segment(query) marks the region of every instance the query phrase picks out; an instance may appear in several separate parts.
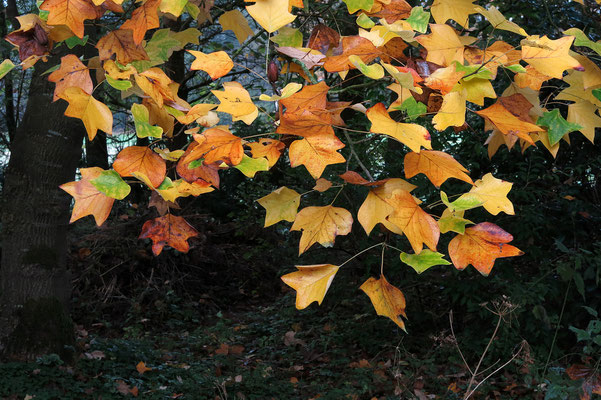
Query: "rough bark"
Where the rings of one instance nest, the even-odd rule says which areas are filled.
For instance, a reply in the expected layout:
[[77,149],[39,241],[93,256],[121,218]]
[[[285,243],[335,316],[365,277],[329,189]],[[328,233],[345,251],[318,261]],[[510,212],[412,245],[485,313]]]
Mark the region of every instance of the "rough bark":
[[66,104],[62,101],[52,102],[53,85],[39,74],[48,66],[44,64],[36,68],[30,87],[27,107],[10,148],[11,156],[6,172],[1,204],[2,252],[0,268],[0,356],[9,359],[28,359],[50,352],[66,357],[68,353],[65,347],[73,343],[73,329],[69,319],[68,306],[71,288],[70,275],[66,268],[67,244],[70,197],[57,186],[61,184],[73,180],[76,168],[81,156],[82,139],[85,132],[81,121],[63,116]]

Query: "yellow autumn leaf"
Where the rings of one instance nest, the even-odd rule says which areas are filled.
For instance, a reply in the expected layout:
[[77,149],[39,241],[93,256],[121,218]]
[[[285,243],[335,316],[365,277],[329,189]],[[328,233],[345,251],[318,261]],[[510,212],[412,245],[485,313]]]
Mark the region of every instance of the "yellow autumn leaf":
[[299,270],[280,277],[283,281],[297,292],[296,301],[296,308],[300,310],[305,308],[315,301],[320,305],[324,298],[326,293],[330,286],[339,267],[331,264],[320,264],[316,265],[295,266]]
[[477,180],[474,184],[474,187],[466,194],[462,195],[459,199],[469,196],[471,194],[477,195],[483,203],[482,205],[487,211],[493,215],[497,215],[500,212],[504,212],[509,215],[514,215],[514,209],[513,205],[507,196],[512,187],[512,183],[495,178],[491,173],[487,173],[481,180]]
[[232,10],[224,13],[219,19],[223,31],[229,30],[233,31],[239,43],[239,44],[243,44],[248,37],[253,35],[254,33],[243,14],[238,10]]
[[370,190],[365,200],[358,211],[357,216],[359,222],[368,236],[375,226],[379,223],[383,224],[388,230],[398,234],[402,234],[402,230],[398,227],[386,219],[394,210],[393,206],[388,203],[394,191],[400,189],[410,192],[416,187],[403,179],[397,178],[389,179],[382,185]]
[[465,123],[466,103],[467,92],[465,91],[460,92],[459,91],[447,93],[443,98],[443,103],[438,113],[434,116],[432,120],[435,129],[442,131],[451,126],[461,126]]
[[287,84],[284,88],[281,89],[281,95],[277,95],[269,96],[265,94],[260,94],[259,100],[264,101],[276,101],[287,98],[291,96],[300,90],[304,86],[299,83],[292,82]]
[[575,123],[581,126],[580,131],[591,143],[594,143],[595,133],[595,128],[601,128],[601,118],[597,114],[597,107],[586,100],[568,105],[568,114],[567,121],[571,123]]
[[464,44],[462,40],[451,26],[444,24],[430,24],[431,34],[418,36],[416,39],[420,44],[426,48],[427,52],[426,60],[446,67],[457,61],[462,65],[464,60]]
[[382,274],[379,280],[371,277],[367,281],[363,283],[360,289],[366,293],[369,297],[375,310],[378,315],[387,317],[397,324],[401,329],[405,330],[405,326],[403,320],[399,318],[399,314],[407,318],[405,311],[406,303],[403,293],[397,288],[391,285]]
[[212,93],[218,98],[221,103],[218,107],[217,111],[225,112],[232,115],[233,121],[243,120],[242,121],[249,125],[255,120],[258,115],[258,110],[252,101],[248,91],[246,91],[240,83],[233,81],[223,83],[224,91],[212,90]]
[[466,174],[467,170],[449,154],[439,151],[431,151],[427,150],[419,153],[412,152],[405,155],[404,162],[404,169],[406,178],[410,178],[420,173],[425,174],[428,178],[436,187],[440,187],[443,182],[450,178],[454,178],[473,184],[472,179]]
[[297,216],[297,212],[300,202],[300,194],[293,190],[283,186],[271,193],[257,200],[257,201],[262,207],[266,209],[266,215],[264,227],[267,227],[275,224],[281,221],[286,221],[293,222]]
[[561,79],[566,69],[583,69],[578,61],[569,55],[569,50],[574,40],[574,36],[566,36],[556,40],[552,40],[545,36],[541,37],[537,36],[529,36],[522,41],[522,59],[543,74],[554,78]]
[[413,151],[419,153],[421,147],[431,149],[430,135],[426,128],[417,124],[399,123],[393,120],[389,115],[385,107],[381,102],[367,110],[366,114],[372,125],[369,132],[380,134],[384,134],[390,136],[409,147]]
[[90,140],[94,139],[98,129],[102,130],[108,134],[112,134],[112,129],[113,117],[109,108],[103,103],[97,100],[78,87],[70,87],[62,91],[61,98],[70,103],[65,112],[66,116],[82,119]]
[[332,247],[337,235],[346,235],[351,232],[353,220],[351,213],[345,209],[330,205],[321,207],[307,207],[300,211],[297,215],[293,225],[290,231],[302,231],[299,247],[299,255],[309,249],[313,244],[318,243],[325,247]]
[[476,13],[476,5],[472,4],[475,0],[435,0],[431,7],[431,12],[434,19],[438,24],[444,24],[447,20],[452,19],[465,29],[469,28],[469,15]]
[[503,15],[496,7],[490,6],[487,10],[479,6],[475,6],[475,11],[485,17],[493,27],[495,29],[505,30],[524,36],[528,36],[525,30],[515,23],[508,20]]
[[466,100],[475,104],[482,106],[484,105],[484,98],[490,98],[495,99],[497,96],[490,80],[478,78],[475,78],[467,81],[462,80],[456,85],[453,91],[461,92],[465,91],[466,96]]
[[295,20],[296,16],[295,16],[289,12],[289,0],[259,0],[253,5],[247,6],[246,8],[248,12],[267,32],[272,33]]

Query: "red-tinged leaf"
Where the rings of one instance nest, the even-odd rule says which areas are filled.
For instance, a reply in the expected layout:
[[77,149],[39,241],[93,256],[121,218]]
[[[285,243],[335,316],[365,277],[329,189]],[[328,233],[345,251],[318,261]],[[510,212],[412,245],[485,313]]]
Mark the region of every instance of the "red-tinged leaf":
[[197,142],[192,142],[184,154],[179,160],[176,169],[177,172],[182,178],[191,183],[200,180],[207,182],[219,189],[220,180],[218,172],[219,168],[216,164],[211,164],[207,165],[203,164],[193,168],[188,168],[193,159],[188,157],[191,152],[199,145]]
[[166,163],[161,157],[148,147],[142,146],[131,146],[122,150],[118,155],[112,167],[122,176],[134,176],[133,173],[141,173],[147,176],[152,185],[156,188],[162,183],[165,178],[166,172]]
[[514,246],[507,244],[513,240],[513,236],[494,224],[485,222],[466,229],[464,235],[458,235],[450,241],[448,249],[450,258],[457,269],[462,270],[471,264],[482,274],[486,276],[490,273],[497,258],[519,256],[524,253]]
[[340,40],[340,36],[337,31],[323,24],[319,24],[314,27],[308,42],[307,47],[317,50],[326,55],[328,51],[338,46]]
[[93,168],[82,168],[80,171],[82,176],[81,180],[62,184],[60,188],[70,194],[75,200],[71,217],[70,223],[89,215],[94,217],[97,226],[101,226],[109,216],[114,200],[100,192],[90,181],[98,177],[104,171],[100,168],[95,167]]
[[135,43],[133,39],[133,32],[130,30],[116,30],[110,32],[99,40],[96,47],[99,51],[99,56],[101,60],[106,60],[111,58],[114,53],[116,56],[116,60],[121,64],[126,65],[132,61],[149,60],[149,58],[146,52],[142,46]]
[[120,29],[127,30],[131,30],[133,33],[133,40],[136,45],[139,45],[142,41],[145,35],[146,31],[159,27],[158,7],[162,0],[146,0],[144,3],[134,10],[130,19],[124,22]]
[[6,40],[19,48],[19,57],[22,62],[32,56],[42,56],[47,55],[52,47],[52,43],[48,37],[49,26],[35,14],[27,14],[16,18],[20,24],[20,28],[10,33],[6,36]]
[[92,2],[88,0],[46,0],[40,5],[40,9],[49,12],[47,22],[50,25],[67,25],[73,33],[79,38],[83,38],[84,34],[84,20],[91,19],[95,19],[97,15],[95,8]]
[[338,176],[346,182],[352,184],[356,185],[369,186],[378,186],[382,185],[390,179],[385,179],[371,182],[362,177],[359,173],[352,171],[346,171],[346,172]]
[[91,96],[93,88],[93,83],[90,76],[89,69],[80,61],[78,57],[72,54],[70,54],[61,58],[61,64],[59,69],[53,72],[48,77],[48,81],[56,83],[53,101],[55,101],[60,98],[62,93],[69,87],[78,87]]
[[166,244],[181,252],[187,253],[189,248],[188,238],[193,237],[199,234],[193,227],[188,224],[184,218],[170,214],[166,214],[165,216],[159,217],[152,220],[146,221],[142,228],[142,232],[138,238],[143,239],[149,238],[153,241],[152,250],[157,257],[161,252]]

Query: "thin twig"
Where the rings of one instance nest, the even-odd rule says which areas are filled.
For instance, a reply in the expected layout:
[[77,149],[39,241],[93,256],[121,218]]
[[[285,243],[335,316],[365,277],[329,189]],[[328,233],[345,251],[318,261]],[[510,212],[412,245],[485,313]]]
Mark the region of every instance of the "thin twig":
[[453,312],[452,309],[449,313],[449,319],[451,331],[455,344],[460,355],[464,363],[470,374],[474,375],[461,350],[454,332],[453,323]]

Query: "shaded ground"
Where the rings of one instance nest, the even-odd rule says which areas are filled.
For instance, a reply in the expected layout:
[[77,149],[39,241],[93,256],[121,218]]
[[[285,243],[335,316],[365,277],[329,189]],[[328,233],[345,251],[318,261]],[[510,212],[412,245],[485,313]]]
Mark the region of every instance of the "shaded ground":
[[[448,305],[437,303],[436,280],[420,289],[428,294],[422,302],[419,284],[402,288],[412,301],[408,336],[388,319],[376,315],[368,298],[356,289],[369,270],[361,264],[332,286],[323,304],[299,311],[294,308],[294,293],[280,281],[283,247],[269,252],[281,239],[257,227],[245,226],[243,235],[237,232],[237,225],[219,223],[199,215],[195,225],[204,227],[188,255],[168,250],[158,258],[151,257],[148,247],[131,235],[133,222],[124,217],[105,228],[77,231],[71,252],[75,286],[73,312],[78,334],[75,364],[66,366],[55,354],[42,357],[35,362],[0,364],[0,399],[172,399],[463,399],[471,376],[458,351],[448,323]],[[506,367],[488,379],[472,398],[484,399],[554,399],[577,398],[577,386],[567,378],[564,368],[550,368],[546,375],[553,383],[538,384],[541,365],[536,366],[527,343],[521,353]],[[477,363],[493,331],[495,319],[486,309],[490,304],[457,316],[455,333],[472,368]],[[481,369],[483,378],[511,358],[511,349],[520,341],[507,344],[506,331],[500,330]],[[510,315],[501,325],[512,330]],[[453,279],[442,272],[441,279]]]

